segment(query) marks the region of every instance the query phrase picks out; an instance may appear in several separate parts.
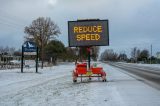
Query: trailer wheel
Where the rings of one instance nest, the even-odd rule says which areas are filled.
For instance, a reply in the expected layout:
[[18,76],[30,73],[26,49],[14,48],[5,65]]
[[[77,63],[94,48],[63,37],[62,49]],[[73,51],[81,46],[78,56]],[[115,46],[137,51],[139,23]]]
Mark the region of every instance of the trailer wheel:
[[106,79],[105,79],[103,80],[102,81],[102,82],[106,82]]
[[76,81],[78,80],[73,80],[74,83],[78,82]]

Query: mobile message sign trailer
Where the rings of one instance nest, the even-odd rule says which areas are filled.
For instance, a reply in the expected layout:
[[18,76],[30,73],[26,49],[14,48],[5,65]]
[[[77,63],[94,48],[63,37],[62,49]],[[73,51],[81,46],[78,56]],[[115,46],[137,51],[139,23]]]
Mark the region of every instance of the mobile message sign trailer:
[[91,49],[89,49],[93,46],[108,46],[109,44],[109,33],[108,20],[98,20],[100,19],[93,20],[95,19],[91,20],[90,19],[88,20],[82,20],[72,21],[68,21],[68,35],[69,47],[87,47],[88,57],[88,66],[87,68],[87,63],[77,63],[75,68],[72,73],[73,81],[73,82],[77,82],[77,78],[80,77],[81,77],[81,83],[82,81],[82,77],[89,77],[90,80],[92,76],[93,77],[101,77],[104,82],[106,81],[106,74],[102,67],[95,67],[94,65],[90,65],[90,57]]

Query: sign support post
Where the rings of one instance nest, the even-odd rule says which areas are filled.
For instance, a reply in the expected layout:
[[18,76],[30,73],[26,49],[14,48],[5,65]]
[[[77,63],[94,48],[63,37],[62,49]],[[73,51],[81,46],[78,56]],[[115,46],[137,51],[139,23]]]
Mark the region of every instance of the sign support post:
[[90,59],[91,61],[90,56],[91,58],[90,53],[90,47],[87,48],[88,56],[88,67],[90,70]]
[[38,48],[37,46],[36,55],[36,73],[38,73]]
[[22,44],[22,50],[21,63],[21,73],[23,73],[23,65],[24,61],[23,63],[24,57],[24,49]]

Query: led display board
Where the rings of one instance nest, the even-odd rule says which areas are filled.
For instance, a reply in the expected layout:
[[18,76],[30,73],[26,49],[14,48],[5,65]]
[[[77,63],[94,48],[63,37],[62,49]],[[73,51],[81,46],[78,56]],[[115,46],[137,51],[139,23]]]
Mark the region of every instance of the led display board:
[[83,20],[85,21],[81,20],[83,21],[68,21],[68,37],[69,45],[70,47],[87,46],[108,46],[109,44],[109,31],[108,20]]

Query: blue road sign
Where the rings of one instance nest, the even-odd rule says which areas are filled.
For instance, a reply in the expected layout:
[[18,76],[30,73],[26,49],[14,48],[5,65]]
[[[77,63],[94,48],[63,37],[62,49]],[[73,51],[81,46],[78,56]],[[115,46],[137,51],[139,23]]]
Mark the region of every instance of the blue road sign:
[[35,43],[30,41],[26,41],[23,45],[24,52],[36,52],[37,47]]

